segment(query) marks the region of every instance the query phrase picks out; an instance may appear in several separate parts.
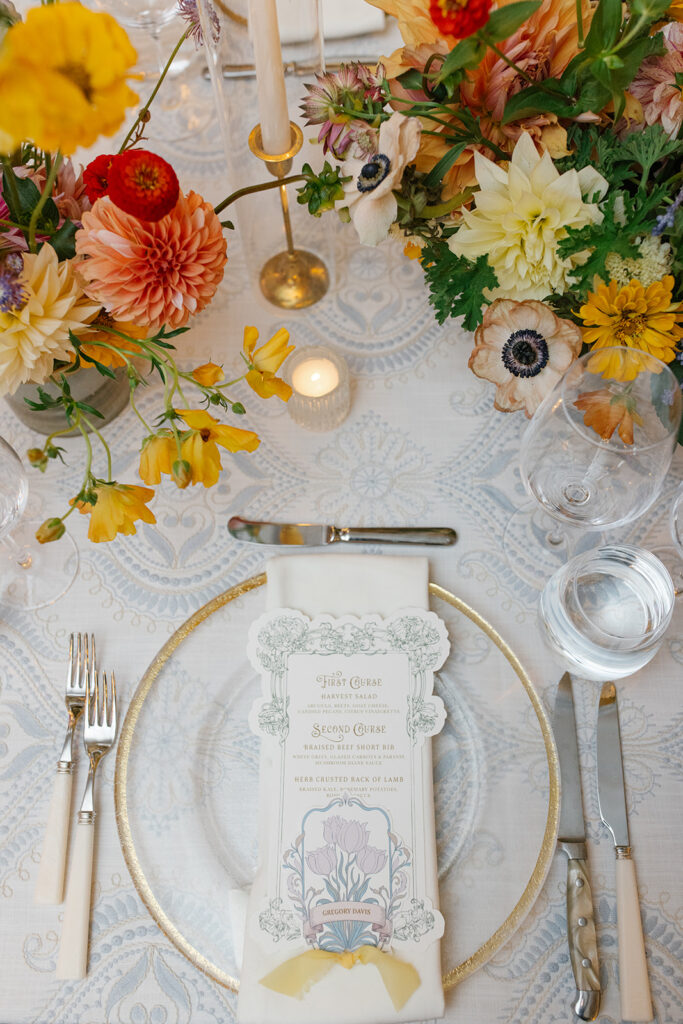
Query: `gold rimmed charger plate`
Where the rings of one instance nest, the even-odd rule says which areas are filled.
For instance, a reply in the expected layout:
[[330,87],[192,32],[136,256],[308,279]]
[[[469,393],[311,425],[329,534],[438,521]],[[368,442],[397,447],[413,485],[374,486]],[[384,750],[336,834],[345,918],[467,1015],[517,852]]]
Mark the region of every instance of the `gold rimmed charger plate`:
[[[221,778],[210,749],[211,744],[220,745],[223,726],[222,713],[232,726],[239,710],[223,704],[223,696],[204,712],[204,719],[212,719],[208,734],[205,721],[186,774],[193,776],[193,783],[185,791],[182,758],[186,736],[192,733],[192,710],[202,706],[201,673],[193,680],[191,666],[177,669],[178,652],[203,622],[266,582],[265,572],[235,585],[200,608],[169,639],[149,667],[133,695],[121,731],[116,760],[115,799],[118,830],[125,859],[138,894],[163,933],[192,964],[219,983],[237,992],[240,981],[200,948],[196,936],[197,907],[192,905],[192,894],[187,895],[179,913],[172,905],[182,888],[183,867],[169,873],[164,886],[150,876],[159,866],[157,843],[167,854],[182,829],[183,814],[197,813],[196,800],[206,800],[206,790],[214,791],[214,809],[205,810],[208,817],[216,817],[215,807],[221,807],[220,796],[230,788],[230,778]],[[529,756],[544,763],[529,767],[529,775],[543,776],[543,818],[536,823],[536,837],[529,874],[524,876],[520,894],[502,922],[490,932],[472,953],[447,967],[442,978],[446,990],[479,969],[512,936],[531,909],[545,881],[555,849],[559,815],[559,767],[550,725],[538,693],[515,653],[478,612],[444,588],[430,582],[430,595],[451,606],[486,636],[512,670],[528,700],[525,706],[537,741]],[[147,740],[145,768],[130,769],[150,695],[164,696],[158,682],[172,664],[177,674],[161,680],[171,695],[170,718],[159,726],[159,716],[149,713],[143,741]],[[454,717],[464,725],[454,740],[456,760],[459,745],[467,748],[471,733],[488,733],[487,723],[477,725],[464,703],[453,707]],[[155,757],[167,757],[175,779],[162,778],[169,788],[158,807],[159,782],[150,781],[150,792],[145,792],[147,772]],[[474,842],[462,827],[463,836],[449,837],[447,845],[450,857],[447,872],[454,862],[460,871],[467,871],[468,844]],[[479,782],[476,776],[488,766],[478,764],[474,746],[471,765],[464,770],[469,803],[476,802]],[[463,658],[474,664],[485,655],[476,641]],[[177,729],[178,755],[164,747],[174,724]],[[244,662],[244,668],[252,686],[249,701],[256,695],[256,679]],[[471,810],[460,800],[456,815],[466,819]],[[230,869],[230,874],[244,888],[244,871]],[[523,833],[525,825],[521,809],[516,829]],[[499,765],[488,771],[488,775],[507,770]],[[196,769],[197,749],[204,768]],[[228,844],[227,831],[216,845]],[[466,673],[455,689],[465,686]],[[520,760],[519,751],[513,750],[510,756]],[[246,648],[246,636],[239,643]],[[247,617],[255,618],[254,608]],[[205,894],[203,902],[212,902]]]

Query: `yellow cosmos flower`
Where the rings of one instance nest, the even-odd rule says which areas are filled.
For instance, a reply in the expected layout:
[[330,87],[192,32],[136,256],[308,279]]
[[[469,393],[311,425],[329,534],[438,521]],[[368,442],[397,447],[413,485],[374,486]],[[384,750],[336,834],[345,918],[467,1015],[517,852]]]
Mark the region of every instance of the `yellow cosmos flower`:
[[125,350],[126,356],[130,359],[132,353],[140,353],[140,347],[131,340],[127,341],[117,336],[99,328],[104,327],[112,328],[132,338],[141,339],[147,336],[148,328],[138,326],[132,323],[115,321],[103,308],[96,319],[90,323],[88,330],[84,332],[78,332],[78,337],[82,344],[80,350],[85,363],[90,358],[110,368],[119,368],[126,365],[126,358],[111,346]]
[[148,436],[143,443],[140,457],[139,474],[144,483],[155,486],[161,482],[161,474],[171,474],[173,463],[177,456],[177,449],[173,433],[169,430],[162,430],[157,434]]
[[96,543],[113,540],[117,533],[131,535],[136,533],[135,523],[138,519],[148,523],[156,523],[155,517],[147,505],[154,495],[154,491],[149,488],[97,480],[93,488],[96,498],[95,505],[74,499],[75,506],[81,514],[87,514],[91,516],[88,532],[88,539]]
[[643,354],[654,356],[665,363],[674,360],[676,345],[683,337],[683,304],[672,302],[674,276],[668,275],[644,288],[637,279],[620,288],[614,279],[607,285],[601,283],[596,292],[589,293],[587,301],[578,311],[584,323],[583,332],[584,342],[598,350],[612,346],[621,346],[635,350],[633,358],[625,361],[618,353],[610,352],[590,360],[590,370],[622,380],[633,380],[644,367],[657,372],[656,364],[648,360],[648,367],[643,365]]
[[89,147],[102,135],[113,135],[123,122],[126,109],[138,100],[126,82],[138,58],[125,32],[109,14],[92,11],[78,3],[69,2],[37,7],[28,11],[25,21],[16,23],[8,30],[0,50],[0,139],[10,139],[13,148],[24,140],[31,140],[44,150],[72,153],[80,146]]
[[233,453],[242,450],[253,451],[260,445],[260,440],[254,432],[222,424],[204,410],[177,410],[178,415],[182,417],[191,431],[184,437],[181,447],[181,459],[186,461],[191,469],[191,482],[193,486],[199,482],[205,487],[213,486],[217,481],[222,467],[218,445]]
[[283,328],[279,329],[267,343],[255,350],[256,343],[259,336],[256,327],[245,327],[244,333],[243,350],[250,368],[246,376],[247,383],[261,398],[268,398],[274,395],[287,402],[292,394],[291,386],[275,375],[287,356],[293,351],[295,346],[289,344],[289,332]]
[[192,371],[192,377],[202,386],[210,387],[216,384],[220,381],[224,379],[224,373],[222,367],[209,362],[198,367]]

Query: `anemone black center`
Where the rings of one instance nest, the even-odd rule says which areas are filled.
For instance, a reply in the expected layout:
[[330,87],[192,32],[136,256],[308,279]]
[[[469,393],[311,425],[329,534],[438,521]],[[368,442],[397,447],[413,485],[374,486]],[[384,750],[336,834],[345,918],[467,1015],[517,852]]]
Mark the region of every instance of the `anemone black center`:
[[501,354],[502,361],[508,370],[515,376],[525,378],[533,377],[540,373],[547,364],[549,357],[548,345],[544,337],[538,332],[532,329],[522,329],[512,333],[504,344]]
[[357,180],[357,187],[359,191],[363,193],[373,191],[387,176],[391,167],[391,163],[388,157],[384,154],[379,153],[374,155],[364,164],[359,173]]

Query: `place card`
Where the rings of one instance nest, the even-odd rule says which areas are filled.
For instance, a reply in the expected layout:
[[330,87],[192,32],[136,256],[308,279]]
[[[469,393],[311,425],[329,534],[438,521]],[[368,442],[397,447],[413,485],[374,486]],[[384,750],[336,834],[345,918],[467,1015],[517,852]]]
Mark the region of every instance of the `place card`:
[[[262,680],[262,695],[251,710],[250,726],[262,739],[261,816],[267,815],[267,849],[260,851],[260,867],[250,900],[238,1019],[253,1022],[319,1020],[369,1021],[435,1018],[443,1013],[439,944],[444,926],[437,895],[430,738],[441,730],[446,715],[442,700],[433,694],[433,674],[447,658],[449,644],[444,624],[434,613],[415,608],[399,610],[388,617],[309,617],[290,609],[273,609],[258,619],[250,630],[248,653]],[[350,997],[343,1005],[332,1005],[341,993]]]

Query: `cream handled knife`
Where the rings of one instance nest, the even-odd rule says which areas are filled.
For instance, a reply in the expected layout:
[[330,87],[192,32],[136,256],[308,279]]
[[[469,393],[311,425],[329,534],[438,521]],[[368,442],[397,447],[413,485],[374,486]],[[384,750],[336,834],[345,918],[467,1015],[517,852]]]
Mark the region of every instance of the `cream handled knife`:
[[599,1012],[601,993],[592,897],[588,873],[586,842],[575,717],[571,677],[567,671],[560,680],[553,717],[553,727],[559,755],[561,783],[561,801],[558,846],[567,856],[567,933],[570,956],[577,992],[573,1008],[577,1017],[584,1021],[593,1021]]
[[612,682],[603,684],[599,703],[597,735],[598,796],[601,819],[612,834],[616,855],[616,882],[619,977],[622,1020],[647,1023],[653,1019],[652,1007],[634,862],[631,853],[626,806],[624,776],[616,688]]
[[337,527],[330,525],[302,523],[289,524],[247,520],[237,516],[229,519],[228,530],[232,536],[240,540],[272,545],[323,546],[338,542],[347,543],[378,543],[435,545],[444,546],[454,544],[458,537],[454,529],[443,527]]

